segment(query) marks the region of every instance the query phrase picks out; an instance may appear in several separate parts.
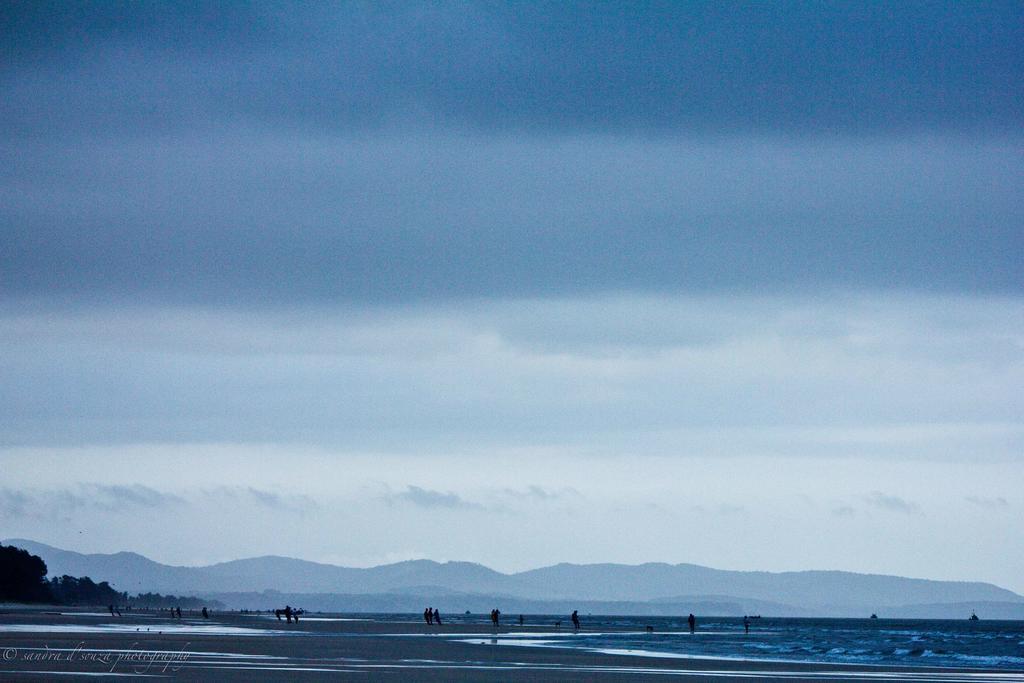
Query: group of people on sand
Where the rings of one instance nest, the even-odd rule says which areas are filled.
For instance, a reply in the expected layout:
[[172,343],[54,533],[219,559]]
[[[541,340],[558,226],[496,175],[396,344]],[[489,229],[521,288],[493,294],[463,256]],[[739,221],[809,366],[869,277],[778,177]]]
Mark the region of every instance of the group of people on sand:
[[[169,616],[173,619],[181,619],[183,615],[180,606],[176,607],[171,607],[167,608]],[[122,617],[121,607],[116,605],[110,604],[108,610],[111,616]],[[201,616],[207,619],[211,616],[208,609],[205,605],[201,610]],[[133,612],[133,605],[126,605],[124,609],[129,612]],[[163,608],[155,608],[158,613],[163,614]],[[148,611],[152,608],[139,608],[144,611]]]
[[[499,609],[496,608],[491,610],[490,615],[491,622],[494,627],[499,627],[501,613]],[[573,610],[570,618],[573,624],[574,629],[578,630],[581,628],[580,621],[578,614],[578,610]],[[520,626],[524,626],[524,616],[520,613],[518,620]],[[556,621],[555,626],[560,628],[562,621]]]
[[295,624],[299,622],[299,616],[305,612],[301,609],[293,609],[289,604],[283,609],[275,609],[274,614],[279,622],[281,619],[282,615],[286,618],[286,622],[291,624],[294,619]]
[[423,615],[425,620],[428,625],[434,625],[432,624],[442,625],[441,618],[439,612],[436,608],[432,608],[428,606],[424,611]]
[[[172,618],[182,619],[182,611],[180,607],[174,607],[168,608],[169,613]],[[204,606],[201,611],[201,616],[205,619],[209,619],[209,612],[208,608]],[[117,612],[117,616],[121,616],[119,609]],[[111,607],[112,611],[117,608]]]

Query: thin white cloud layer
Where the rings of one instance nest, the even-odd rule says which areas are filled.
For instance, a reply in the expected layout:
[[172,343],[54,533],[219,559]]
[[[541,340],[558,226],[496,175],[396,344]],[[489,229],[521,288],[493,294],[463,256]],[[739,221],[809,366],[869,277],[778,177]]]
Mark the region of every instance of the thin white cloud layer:
[[383,309],[307,309],[282,313],[153,308],[81,310],[58,315],[8,309],[0,327],[0,416],[7,445],[157,442],[292,442],[352,450],[474,449],[558,445],[597,454],[848,455],[980,461],[1016,458],[1024,441],[1019,387],[1024,385],[1024,304],[1013,298],[862,294],[809,297],[668,297],[632,295],[575,299],[519,300]]

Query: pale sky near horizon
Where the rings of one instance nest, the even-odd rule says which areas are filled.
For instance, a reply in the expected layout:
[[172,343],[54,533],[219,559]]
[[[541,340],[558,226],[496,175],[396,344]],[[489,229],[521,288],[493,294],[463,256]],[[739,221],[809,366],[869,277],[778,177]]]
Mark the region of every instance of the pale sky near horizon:
[[338,3],[15,3],[0,6],[0,538],[24,537],[82,552],[137,551],[169,564],[199,564],[270,553],[361,566],[417,557],[470,560],[509,572],[560,562],[690,562],[728,569],[835,569],[993,582],[1024,594],[1024,201],[1024,10],[1019,3]]

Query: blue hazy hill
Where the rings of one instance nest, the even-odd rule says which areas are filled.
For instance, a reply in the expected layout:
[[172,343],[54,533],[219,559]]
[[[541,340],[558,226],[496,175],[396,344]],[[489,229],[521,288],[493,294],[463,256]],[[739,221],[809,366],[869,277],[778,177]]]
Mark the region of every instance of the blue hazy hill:
[[944,581],[839,571],[751,572],[721,570],[690,564],[647,563],[638,565],[610,564],[562,564],[511,574],[501,573],[476,563],[413,560],[367,568],[351,568],[279,556],[265,556],[194,567],[164,565],[136,553],[82,554],[23,539],[9,539],[2,543],[24,548],[46,561],[50,575],[88,576],[108,581],[119,590],[214,594],[230,606],[247,606],[267,591],[284,594],[321,595],[320,603],[334,602],[323,596],[349,596],[347,604],[364,604],[372,612],[376,605],[419,605],[423,598],[447,596],[459,604],[499,599],[536,610],[579,602],[592,603],[592,608],[630,608],[636,613],[659,613],[676,611],[680,605],[701,602],[740,614],[766,612],[782,615],[858,616],[875,612],[904,616],[957,616],[976,607],[1013,618],[1024,617],[1024,596],[985,582]]

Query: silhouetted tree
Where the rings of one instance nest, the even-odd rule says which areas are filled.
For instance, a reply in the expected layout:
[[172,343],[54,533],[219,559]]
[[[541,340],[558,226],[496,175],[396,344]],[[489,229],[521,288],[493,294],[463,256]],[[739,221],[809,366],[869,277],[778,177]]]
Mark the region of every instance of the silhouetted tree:
[[17,547],[0,545],[0,600],[23,602],[45,602],[52,599],[45,577],[47,572],[46,564],[41,558]]
[[64,604],[115,605],[126,603],[128,598],[127,593],[121,593],[112,588],[108,582],[104,581],[97,584],[89,577],[78,578],[65,575],[59,578],[53,578],[50,582],[50,590],[57,602]]
[[118,592],[104,580],[96,584],[89,576],[78,578],[66,575],[46,580],[47,566],[41,558],[17,547],[0,545],[0,601],[25,602],[50,602],[73,605],[126,605],[133,602],[140,607],[182,607],[198,609],[206,605],[217,609],[224,608],[222,603],[201,598],[147,593],[130,598],[127,592]]

